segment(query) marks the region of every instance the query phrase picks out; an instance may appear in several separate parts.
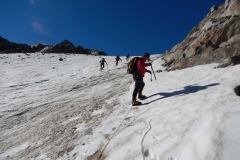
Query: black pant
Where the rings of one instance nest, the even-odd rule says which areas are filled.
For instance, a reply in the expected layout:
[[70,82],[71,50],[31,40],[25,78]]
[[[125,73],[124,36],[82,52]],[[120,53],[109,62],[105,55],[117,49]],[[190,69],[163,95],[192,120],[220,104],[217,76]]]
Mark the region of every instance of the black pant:
[[101,69],[105,68],[104,67],[104,63],[101,63],[100,66]]
[[135,100],[137,95],[137,94],[142,95],[142,91],[145,85],[145,83],[143,81],[143,77],[139,75],[135,75],[134,73],[133,78],[135,82],[135,87],[133,91],[132,100]]

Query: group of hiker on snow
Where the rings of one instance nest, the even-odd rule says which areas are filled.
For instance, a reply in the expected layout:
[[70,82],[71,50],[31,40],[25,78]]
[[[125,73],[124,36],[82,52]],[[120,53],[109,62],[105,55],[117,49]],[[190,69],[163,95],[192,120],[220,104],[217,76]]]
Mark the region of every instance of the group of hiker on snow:
[[[132,74],[133,76],[133,80],[135,81],[135,85],[132,96],[132,105],[134,106],[143,104],[140,102],[136,100],[137,96],[139,100],[143,100],[147,98],[146,96],[142,94],[143,89],[145,85],[143,78],[146,72],[150,73],[148,74],[152,74],[152,72],[151,71],[146,69],[147,66],[151,66],[153,64],[149,63],[147,63],[145,62],[150,60],[150,54],[148,53],[144,53],[142,56],[133,58],[128,64],[128,73]],[[104,69],[104,63],[106,63],[108,65],[104,58],[103,57],[101,61],[100,59],[100,70]],[[118,61],[120,60],[122,61],[120,57],[117,55],[115,59],[116,59],[116,66],[118,65]],[[128,53],[126,56],[126,60],[128,63],[130,56]],[[131,65],[135,65],[133,66],[131,68]]]
[[[99,61],[100,65],[100,70],[102,71],[104,68],[104,63],[106,63],[108,65],[105,59],[106,58],[103,58]],[[121,61],[122,62],[121,58],[120,58],[118,54],[115,59],[116,59],[116,64],[114,65],[118,66],[118,63],[120,59]],[[126,60],[128,63],[128,61],[130,57],[130,55],[129,52],[126,56]]]
[[[115,59],[116,59],[116,64],[114,65],[118,66],[118,62],[120,59],[122,63],[122,61],[121,58],[117,55]],[[126,61],[127,63],[130,57],[130,54],[128,53],[126,56]]]

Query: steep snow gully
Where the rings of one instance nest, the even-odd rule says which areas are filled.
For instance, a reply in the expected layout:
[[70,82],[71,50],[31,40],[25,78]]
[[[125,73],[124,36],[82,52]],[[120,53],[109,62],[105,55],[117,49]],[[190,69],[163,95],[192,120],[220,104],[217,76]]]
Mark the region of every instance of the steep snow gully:
[[[109,71],[107,71],[108,66],[105,67],[105,71],[99,72],[99,57],[91,57],[92,60],[89,60],[90,70],[84,70],[84,66],[81,65],[81,61],[91,59],[87,56],[81,55],[70,56],[53,54],[44,55],[38,54],[25,55],[21,54],[1,55],[1,67],[7,70],[0,70],[4,76],[1,79],[1,99],[0,116],[1,120],[0,125],[0,159],[8,158],[15,159],[28,159],[38,157],[40,153],[45,153],[48,158],[55,159],[72,150],[83,135],[92,135],[92,128],[98,126],[117,106],[119,102],[119,96],[129,89],[130,84],[133,82],[132,77],[126,74],[126,69],[125,65],[110,68],[113,63],[109,62]],[[82,123],[84,125],[79,132],[76,126],[80,126]],[[58,61],[58,57],[64,58],[63,62]],[[88,72],[94,72],[94,76],[89,76]],[[105,103],[107,99],[112,99],[110,103]],[[108,83],[113,80],[115,83]],[[92,114],[99,111],[99,114]],[[15,151],[18,154],[11,154]],[[22,146],[17,148],[14,146]]]

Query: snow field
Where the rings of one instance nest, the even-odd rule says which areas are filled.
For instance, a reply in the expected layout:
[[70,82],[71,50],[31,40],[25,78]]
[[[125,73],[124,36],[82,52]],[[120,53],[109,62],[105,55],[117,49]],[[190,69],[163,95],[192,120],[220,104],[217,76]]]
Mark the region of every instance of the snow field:
[[[240,99],[233,91],[234,86],[239,85],[240,76],[239,71],[240,65],[219,69],[214,69],[218,64],[203,65],[176,71],[156,73],[156,70],[164,70],[159,54],[151,57],[157,80],[149,81],[151,77],[147,72],[144,79],[146,85],[143,92],[148,97],[141,106],[131,106],[131,101],[134,85],[131,75],[126,73],[126,67],[124,63],[115,66],[115,57],[109,56],[105,57],[108,64],[102,72],[99,71],[99,62],[101,58],[97,56],[54,54],[44,54],[37,53],[28,55],[22,54],[0,54],[0,73],[4,76],[0,76],[0,159],[69,159],[84,160],[99,155],[102,151],[102,156],[107,160],[137,160],[145,158],[147,160],[215,160],[238,160],[240,156],[239,149],[240,139],[239,135]],[[59,61],[60,56],[64,61]],[[121,57],[124,62],[125,58]]]

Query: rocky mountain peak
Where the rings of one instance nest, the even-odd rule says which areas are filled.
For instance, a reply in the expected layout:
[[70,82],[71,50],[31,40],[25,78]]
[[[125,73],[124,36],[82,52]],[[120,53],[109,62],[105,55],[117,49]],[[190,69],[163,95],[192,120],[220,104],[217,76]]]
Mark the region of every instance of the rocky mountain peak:
[[61,46],[68,47],[72,48],[75,47],[72,43],[67,40],[63,40],[61,43],[57,44],[57,46]]

